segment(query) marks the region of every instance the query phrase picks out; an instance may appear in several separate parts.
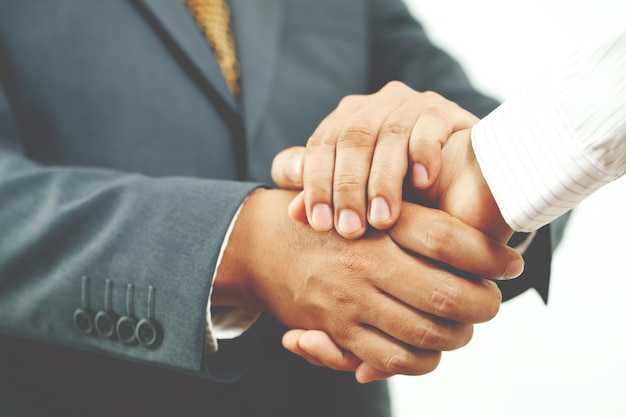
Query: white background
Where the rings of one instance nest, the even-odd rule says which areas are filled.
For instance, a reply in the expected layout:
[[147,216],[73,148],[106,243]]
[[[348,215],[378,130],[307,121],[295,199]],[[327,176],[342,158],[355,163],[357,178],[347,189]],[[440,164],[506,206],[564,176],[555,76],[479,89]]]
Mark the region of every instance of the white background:
[[[457,351],[445,353],[438,369],[424,377],[392,377],[391,386],[395,417],[424,416],[428,417],[603,416],[626,417],[626,244],[626,178],[601,189],[575,210],[563,242],[554,257],[549,305],[545,306],[535,292],[530,291],[503,305],[499,314],[493,321],[476,326],[474,338],[468,346]],[[600,33],[608,26],[626,25],[626,0],[597,0],[590,2],[575,0],[406,0],[412,11],[425,26],[432,39],[462,62],[476,86],[502,100],[513,94],[524,79],[572,46]]]

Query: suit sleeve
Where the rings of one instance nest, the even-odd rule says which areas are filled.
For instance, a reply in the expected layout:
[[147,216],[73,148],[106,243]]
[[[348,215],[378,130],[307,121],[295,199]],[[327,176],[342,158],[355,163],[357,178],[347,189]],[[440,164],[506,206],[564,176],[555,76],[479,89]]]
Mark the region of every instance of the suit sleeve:
[[[77,167],[44,166],[30,160],[21,146],[7,96],[0,90],[0,256],[0,332],[5,335],[90,351],[160,366],[188,373],[206,375],[204,350],[206,321],[205,314],[211,280],[222,241],[232,217],[247,194],[259,184],[206,180],[177,177],[155,178],[109,170]],[[129,344],[122,342],[125,336],[132,337],[132,333],[119,334],[115,326],[120,316],[134,317],[139,322],[144,319],[154,324],[158,334],[150,334],[151,328],[144,327]],[[107,323],[103,322],[104,336],[89,327],[85,319],[95,320],[97,312],[110,312],[112,331],[109,336]],[[86,310],[91,317],[75,317],[77,309]],[[230,363],[238,364],[237,354],[230,352]],[[220,364],[220,356],[212,360]]]

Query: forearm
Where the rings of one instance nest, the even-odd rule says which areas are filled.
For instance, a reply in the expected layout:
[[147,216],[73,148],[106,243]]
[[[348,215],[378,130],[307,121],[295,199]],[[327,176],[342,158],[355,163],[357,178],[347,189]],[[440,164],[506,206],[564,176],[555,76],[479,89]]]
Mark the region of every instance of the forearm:
[[[4,202],[0,211],[0,226],[3,231],[0,248],[4,260],[0,263],[0,320],[2,333],[123,357],[192,372],[200,372],[204,355],[205,311],[211,279],[219,250],[230,219],[246,194],[257,185],[186,178],[153,178],[106,170],[65,167],[45,167],[31,162],[15,151],[3,146],[0,151],[0,199]],[[162,343],[155,349],[146,349],[140,346],[129,347],[118,340],[85,335],[76,328],[72,320],[73,311],[81,306],[81,280],[83,276],[90,277],[91,289],[89,293],[91,309],[96,312],[104,309],[105,278],[111,281],[111,309],[119,315],[127,314],[126,286],[132,284],[135,296],[130,300],[137,319],[148,318],[148,288],[154,288],[154,317],[163,329]]]

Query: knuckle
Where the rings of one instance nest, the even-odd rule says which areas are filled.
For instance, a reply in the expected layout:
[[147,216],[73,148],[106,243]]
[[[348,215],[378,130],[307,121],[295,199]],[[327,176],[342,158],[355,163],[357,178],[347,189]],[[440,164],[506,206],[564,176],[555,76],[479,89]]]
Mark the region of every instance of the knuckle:
[[433,290],[430,295],[430,304],[434,310],[434,314],[440,317],[449,318],[455,318],[459,309],[462,304],[462,293],[459,287],[451,283],[449,279],[443,279]]
[[393,80],[386,83],[381,90],[382,91],[388,91],[395,92],[408,90],[409,88],[406,84],[400,81],[397,80]]
[[425,320],[415,328],[414,334],[417,336],[417,343],[416,347],[427,349],[436,349],[446,345],[446,341],[443,330],[433,322],[429,320]]
[[308,138],[307,143],[307,147],[319,145],[323,140],[323,135],[322,135],[317,132],[315,132]]
[[365,183],[358,175],[351,173],[339,173],[335,174],[333,188],[333,192],[337,194],[349,194],[358,192],[364,187]]
[[423,114],[427,116],[431,119],[434,119],[440,122],[448,122],[449,110],[445,108],[442,104],[438,103],[436,104],[430,104],[424,109]]
[[376,141],[378,132],[371,126],[362,121],[357,121],[346,127],[342,132],[339,137],[337,145],[338,148],[358,148],[371,147]]
[[411,133],[411,127],[405,124],[398,120],[392,120],[384,123],[380,130],[380,136],[389,136],[403,138],[408,138]]
[[424,99],[426,99],[430,101],[442,101],[446,102],[450,101],[446,99],[443,96],[438,93],[431,90],[427,90],[421,93]]
[[307,147],[306,151],[309,152],[327,148],[331,149],[334,148],[334,139],[333,135],[329,134],[323,129],[319,129],[311,135],[307,141],[306,147]]
[[437,219],[433,221],[425,232],[424,237],[424,244],[427,250],[438,260],[443,255],[447,253],[455,236],[454,228],[448,218],[443,219]]
[[407,352],[403,351],[399,351],[387,356],[384,362],[384,371],[391,374],[402,374],[409,375],[414,374],[416,370],[412,360],[411,355]]
[[352,108],[354,106],[358,104],[362,101],[364,96],[362,95],[354,94],[350,94],[352,95],[347,95],[341,98],[341,99],[338,104],[337,108],[344,107]]

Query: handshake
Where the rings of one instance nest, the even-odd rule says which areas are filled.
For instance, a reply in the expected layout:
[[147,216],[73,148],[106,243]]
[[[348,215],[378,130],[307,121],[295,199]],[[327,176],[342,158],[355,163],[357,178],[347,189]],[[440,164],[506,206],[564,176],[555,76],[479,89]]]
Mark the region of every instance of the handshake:
[[275,157],[271,177],[282,190],[260,190],[251,194],[241,210],[214,285],[213,305],[230,305],[266,311],[290,329],[283,337],[283,346],[313,364],[356,373],[357,380],[363,383],[399,374],[418,375],[432,371],[438,365],[442,351],[457,349],[470,342],[474,324],[492,319],[499,309],[502,295],[492,280],[518,277],[523,271],[523,257],[505,244],[513,232],[503,219],[473,153],[470,137],[471,128],[479,119],[435,93],[419,93],[399,83],[391,83],[373,95],[347,96],[313,133],[306,146],[286,149]]

